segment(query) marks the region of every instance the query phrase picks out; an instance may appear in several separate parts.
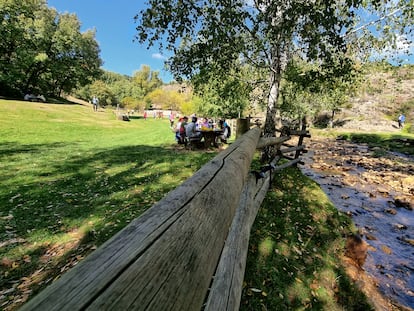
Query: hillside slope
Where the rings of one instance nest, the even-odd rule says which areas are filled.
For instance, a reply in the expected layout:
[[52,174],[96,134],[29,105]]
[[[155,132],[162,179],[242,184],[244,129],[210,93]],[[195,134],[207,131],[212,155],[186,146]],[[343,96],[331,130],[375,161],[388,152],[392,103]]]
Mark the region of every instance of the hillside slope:
[[404,112],[407,119],[407,125],[406,129],[414,133],[414,129],[411,125],[414,120],[414,66],[407,67],[395,68],[391,70],[387,70],[375,71],[366,75],[364,80],[357,95],[351,99],[350,104],[348,108],[342,108],[340,113],[336,114],[335,124],[342,129],[362,131],[399,132],[397,124],[397,118],[399,113]]

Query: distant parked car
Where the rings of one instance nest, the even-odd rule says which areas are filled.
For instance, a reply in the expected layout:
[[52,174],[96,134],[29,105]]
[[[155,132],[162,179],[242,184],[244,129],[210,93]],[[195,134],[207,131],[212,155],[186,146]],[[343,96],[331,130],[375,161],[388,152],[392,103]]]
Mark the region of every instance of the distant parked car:
[[46,100],[44,96],[42,95],[27,94],[24,96],[24,100],[34,102],[46,102]]

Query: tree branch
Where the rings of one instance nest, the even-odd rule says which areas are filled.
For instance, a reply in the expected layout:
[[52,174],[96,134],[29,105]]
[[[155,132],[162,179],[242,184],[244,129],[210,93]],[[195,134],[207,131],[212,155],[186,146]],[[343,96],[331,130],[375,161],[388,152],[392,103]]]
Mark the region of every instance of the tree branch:
[[366,28],[370,26],[378,23],[396,14],[403,9],[407,7],[407,5],[405,5],[401,7],[396,9],[388,14],[370,22],[365,24],[342,35],[342,38],[344,38],[361,30]]

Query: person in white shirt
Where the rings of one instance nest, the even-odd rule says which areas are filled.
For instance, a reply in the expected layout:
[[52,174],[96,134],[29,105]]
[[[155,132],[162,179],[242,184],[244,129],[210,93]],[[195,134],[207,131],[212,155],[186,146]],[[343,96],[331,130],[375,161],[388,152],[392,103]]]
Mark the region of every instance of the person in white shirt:
[[192,117],[192,121],[186,127],[186,136],[189,138],[201,138],[201,133],[196,131],[197,127],[197,117]]

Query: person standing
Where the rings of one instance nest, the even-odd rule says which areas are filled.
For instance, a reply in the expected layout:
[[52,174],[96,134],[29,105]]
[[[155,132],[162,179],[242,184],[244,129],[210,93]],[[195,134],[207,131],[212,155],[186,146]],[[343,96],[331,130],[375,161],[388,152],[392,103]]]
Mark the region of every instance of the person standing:
[[93,109],[95,112],[98,111],[98,105],[99,101],[97,97],[95,96],[94,95],[92,99]]
[[400,114],[398,118],[398,124],[399,128],[403,128],[405,121],[405,116],[404,114]]
[[180,123],[179,132],[180,141],[178,142],[181,144],[187,144],[186,134],[186,130],[188,118],[187,116],[184,116],[182,122]]
[[174,115],[172,111],[171,111],[169,116],[170,124],[171,129],[172,128],[174,124]]

